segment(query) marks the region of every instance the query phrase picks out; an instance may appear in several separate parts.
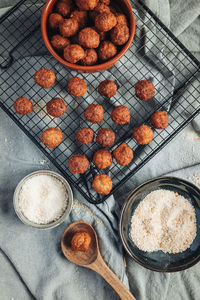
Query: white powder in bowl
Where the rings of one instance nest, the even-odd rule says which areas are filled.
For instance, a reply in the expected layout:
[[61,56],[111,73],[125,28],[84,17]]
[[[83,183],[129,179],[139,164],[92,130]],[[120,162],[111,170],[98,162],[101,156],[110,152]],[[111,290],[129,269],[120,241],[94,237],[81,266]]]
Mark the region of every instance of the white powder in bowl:
[[36,175],[26,180],[21,189],[19,196],[19,206],[24,216],[31,221],[38,224],[47,224],[51,222],[56,220],[62,216],[66,208],[68,201],[68,195],[65,187],[63,183],[58,179],[50,175]]
[[131,229],[130,231],[131,237],[137,247],[141,250],[151,252],[160,250],[166,253],[178,253],[184,251],[189,248],[196,236],[197,229],[196,224],[196,219],[194,207],[190,203],[190,202],[180,195],[171,191],[162,189],[154,191],[147,195],[139,204],[135,210],[131,220]]

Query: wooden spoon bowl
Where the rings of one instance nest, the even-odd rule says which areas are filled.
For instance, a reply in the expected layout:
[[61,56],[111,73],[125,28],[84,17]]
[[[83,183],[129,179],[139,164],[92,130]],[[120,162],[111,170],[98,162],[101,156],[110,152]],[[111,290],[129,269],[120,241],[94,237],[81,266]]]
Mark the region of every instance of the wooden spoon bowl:
[[[72,223],[66,230],[63,235],[62,241],[61,242],[61,246],[63,253],[67,259],[75,264],[82,266],[87,266],[96,260],[98,255],[97,250],[97,237],[91,225],[83,221],[79,221],[79,222]],[[91,243],[89,248],[88,251],[84,252],[80,251],[76,251],[72,250],[71,245],[72,236],[78,232],[86,232],[90,235],[91,239]]]
[[[61,243],[61,247],[64,255],[69,261],[73,263],[93,270],[100,274],[113,288],[117,293],[121,299],[126,300],[135,300],[135,299],[128,289],[124,286],[117,276],[111,271],[105,263],[101,256],[99,249],[97,235],[95,231],[92,226],[88,223],[83,221],[80,221],[70,224],[65,231],[62,238]],[[79,232],[83,232],[83,231],[88,233],[91,238],[91,242],[88,251],[85,252],[81,251],[76,251],[72,250],[71,245],[71,241],[74,234]]]

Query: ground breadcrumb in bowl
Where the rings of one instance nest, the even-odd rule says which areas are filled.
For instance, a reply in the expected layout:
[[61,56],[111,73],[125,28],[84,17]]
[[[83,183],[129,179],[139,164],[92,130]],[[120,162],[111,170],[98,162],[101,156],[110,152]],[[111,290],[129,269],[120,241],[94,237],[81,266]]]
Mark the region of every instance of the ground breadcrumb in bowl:
[[71,188],[67,181],[63,177],[57,173],[52,171],[46,170],[40,170],[32,173],[28,175],[20,181],[15,190],[13,200],[14,208],[17,215],[22,222],[27,225],[40,229],[47,229],[55,227],[59,225],[64,222],[67,217],[70,213],[73,202],[73,196]]
[[129,255],[137,262],[148,269],[161,272],[173,272],[183,270],[188,268],[200,261],[200,190],[193,184],[185,180],[174,177],[162,177],[147,182],[141,185],[132,192],[126,200],[121,213],[120,222],[120,235],[124,246]]

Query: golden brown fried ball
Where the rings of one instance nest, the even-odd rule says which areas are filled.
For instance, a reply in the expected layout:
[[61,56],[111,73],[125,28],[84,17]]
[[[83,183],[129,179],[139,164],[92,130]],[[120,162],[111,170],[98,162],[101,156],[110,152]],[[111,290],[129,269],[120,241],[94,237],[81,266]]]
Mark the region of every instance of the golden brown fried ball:
[[79,44],[83,46],[83,47],[90,48],[97,48],[99,46],[100,42],[99,34],[93,29],[90,27],[86,27],[80,31],[78,36],[79,40]]
[[82,174],[86,172],[89,166],[89,162],[87,158],[83,155],[82,154],[78,154],[71,157],[70,158],[68,164],[70,171],[74,174]]
[[134,156],[133,153],[132,149],[127,145],[126,144],[122,144],[116,148],[113,152],[113,155],[119,165],[126,166],[131,162]]
[[116,94],[117,90],[117,86],[114,81],[106,79],[107,80],[102,81],[99,85],[98,87],[98,91],[101,95],[106,97],[109,98],[113,97]]
[[75,10],[71,13],[70,18],[74,18],[78,21],[79,27],[79,29],[81,29],[85,27],[86,27],[87,21],[87,11],[83,11]]
[[117,22],[116,18],[114,14],[110,12],[111,13],[104,13],[106,12],[98,14],[95,18],[95,27],[96,27],[98,31],[103,32],[111,30],[116,24]]
[[76,63],[80,60],[81,60],[85,57],[85,53],[83,48],[79,45],[75,44],[70,44],[72,45],[68,45],[65,49],[64,47],[64,51],[63,55],[65,60],[71,63]]
[[119,24],[115,26],[112,30],[110,34],[111,38],[111,41],[116,45],[120,46],[124,44],[128,41],[129,37],[129,29],[127,25],[123,25]]
[[98,50],[99,58],[104,61],[108,60],[113,57],[117,54],[117,49],[115,45],[111,42],[106,40],[106,41],[101,42],[101,43]]
[[39,85],[44,88],[49,88],[54,84],[56,77],[53,71],[48,69],[42,68],[44,69],[41,69],[37,71],[36,72],[34,76],[34,81]]
[[75,35],[78,31],[79,27],[77,19],[73,18],[68,18],[70,19],[63,19],[65,20],[61,23],[59,25],[60,34],[65,37],[69,37]]
[[98,167],[97,168],[101,169],[105,169],[111,165],[112,163],[112,156],[110,152],[108,150],[104,149],[99,149],[101,150],[96,151],[93,157],[94,164]]
[[46,106],[47,112],[50,115],[54,117],[58,117],[65,113],[67,109],[66,105],[63,99],[61,98],[54,98],[48,102]]
[[97,5],[99,0],[77,0],[75,1],[77,6],[78,6],[79,10],[93,10]]
[[158,111],[154,113],[151,117],[151,123],[154,128],[159,129],[165,129],[168,125],[168,114],[164,111]]
[[102,128],[100,129],[99,130],[97,134],[96,141],[96,142],[102,146],[105,147],[110,147],[114,144],[115,138],[115,134],[111,129],[107,128]]
[[87,83],[82,79],[78,77],[73,77],[71,78],[70,78],[68,82],[67,89],[68,93],[76,97],[78,97],[78,98],[83,96],[87,91]]
[[146,80],[142,80],[137,83],[136,82],[135,89],[135,93],[138,98],[145,101],[151,99],[155,94],[155,88],[152,82]]
[[72,8],[72,1],[70,0],[62,0],[58,2],[56,6],[56,8],[57,12],[63,16],[64,17],[66,17],[70,12]]
[[82,64],[86,66],[89,66],[93,65],[97,62],[98,58],[97,52],[93,49],[86,49],[85,52],[85,56],[81,61]]
[[57,30],[59,28],[59,24],[63,22],[64,19],[63,18],[60,14],[56,13],[51,13],[49,16],[48,22],[49,26],[52,30]]
[[99,0],[99,2],[105,4],[105,5],[109,5],[110,4],[110,0]]
[[57,35],[52,36],[51,41],[51,43],[54,49],[60,52],[60,51],[64,51],[63,50],[66,46],[70,44],[70,43],[69,39],[66,38],[62,36],[57,34]]
[[104,111],[102,106],[98,104],[92,104],[90,105],[85,109],[84,114],[85,117],[89,122],[94,123],[99,123],[103,120],[104,116]]
[[78,232],[74,234],[72,239],[71,242],[71,246],[73,251],[81,251],[85,252],[88,251],[91,242],[91,238],[90,235],[86,232]]
[[94,179],[92,184],[92,188],[99,194],[102,194],[107,195],[111,192],[112,188],[112,181],[110,177],[108,175],[104,174],[97,174]]
[[121,125],[123,125],[130,122],[130,111],[126,106],[120,105],[122,106],[118,106],[112,111],[111,116],[112,119],[114,123]]
[[125,25],[129,26],[128,25],[127,19],[125,15],[121,13],[116,13],[115,16],[117,20],[117,24]]
[[15,101],[14,106],[14,108],[16,112],[17,113],[21,115],[25,115],[32,112],[33,110],[33,105],[31,101],[25,97],[20,97]]
[[133,133],[133,137],[136,141],[138,144],[142,144],[143,145],[148,144],[152,141],[153,137],[153,131],[149,126],[145,125],[140,125],[140,126],[134,129]]
[[54,148],[59,145],[62,141],[63,137],[62,131],[56,128],[52,127],[51,127],[47,129],[42,133],[41,139],[44,144],[49,148]]
[[91,143],[94,139],[94,131],[92,129],[88,128],[83,128],[79,130],[78,131],[76,134],[76,139],[79,143],[83,144],[87,144]]
[[94,10],[90,11],[90,17],[94,22],[96,17],[99,13],[105,13],[103,12],[108,13],[110,13],[110,8],[106,5],[102,3],[98,3]]

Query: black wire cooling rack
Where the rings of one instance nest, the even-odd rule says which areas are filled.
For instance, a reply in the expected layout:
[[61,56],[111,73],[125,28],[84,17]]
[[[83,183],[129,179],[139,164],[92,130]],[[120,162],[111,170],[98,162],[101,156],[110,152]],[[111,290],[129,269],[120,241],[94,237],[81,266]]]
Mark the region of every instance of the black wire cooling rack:
[[[101,73],[87,74],[78,74],[88,82],[88,94],[78,101],[66,93],[67,79],[77,74],[66,69],[50,56],[43,43],[40,31],[40,20],[44,3],[36,0],[22,0],[0,18],[0,106],[11,118],[54,164],[68,181],[91,203],[97,204],[106,200],[108,196],[97,195],[91,188],[92,180],[97,173],[107,173],[113,181],[113,193],[141,168],[200,112],[200,95],[199,62],[173,35],[147,7],[140,0],[132,2],[133,10],[137,25],[136,32],[132,46],[120,62],[109,70]],[[124,141],[134,149],[134,159],[128,167],[121,167],[114,160],[110,169],[99,171],[92,162],[92,155],[100,146],[95,142],[86,146],[80,146],[75,140],[75,132],[82,126],[90,126],[97,132],[98,128],[107,127],[111,128],[115,131],[117,138],[115,144],[111,150]],[[151,114],[159,109],[167,110],[170,117],[169,125],[164,131],[154,130],[154,139],[148,146],[138,146],[131,136],[134,127],[144,123],[148,124]],[[85,154],[91,162],[90,167],[84,175],[72,175],[67,168],[69,156],[76,153]],[[42,131],[51,126],[61,128],[64,135],[63,142],[53,150],[47,149],[40,139]],[[145,103],[135,98],[134,84],[141,79],[148,79],[153,81],[156,89],[156,96]],[[104,121],[100,124],[91,126],[84,121],[83,113],[88,104],[93,102],[103,104],[105,111]],[[33,78],[35,71],[43,67],[54,69],[57,79],[55,85],[49,89],[42,89],[34,83]],[[63,97],[67,104],[67,113],[59,118],[53,119],[48,116],[45,110],[45,104],[51,99],[58,96]],[[124,126],[117,126],[109,119],[113,107],[120,104],[126,105],[131,111],[131,123]],[[111,101],[102,98],[97,92],[98,84],[107,77],[116,81],[118,88],[117,96]],[[19,116],[14,112],[13,103],[19,96],[25,96],[31,99],[34,105],[34,112],[25,116]]]

